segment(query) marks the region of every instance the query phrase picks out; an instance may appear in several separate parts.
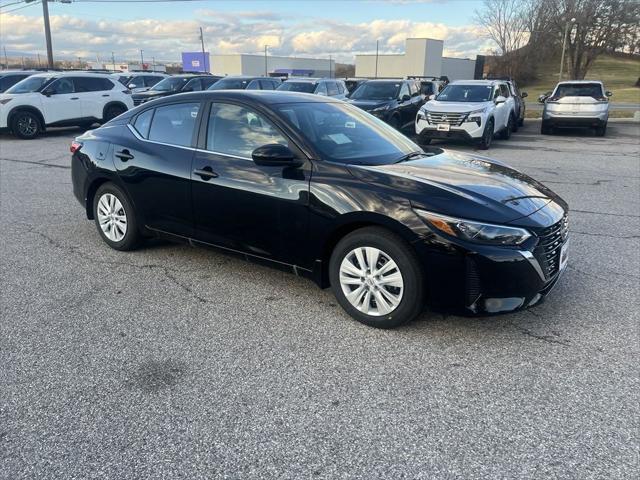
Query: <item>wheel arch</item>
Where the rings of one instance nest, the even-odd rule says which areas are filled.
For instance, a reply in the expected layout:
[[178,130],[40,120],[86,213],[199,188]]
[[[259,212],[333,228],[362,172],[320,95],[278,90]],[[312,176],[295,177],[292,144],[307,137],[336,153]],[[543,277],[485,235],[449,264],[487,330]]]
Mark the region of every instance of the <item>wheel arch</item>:
[[384,215],[368,212],[354,212],[356,213],[346,214],[343,219],[332,228],[325,238],[321,250],[321,256],[316,262],[316,271],[314,275],[316,283],[322,288],[326,288],[330,286],[329,273],[329,260],[335,248],[342,238],[357,230],[367,227],[378,227],[386,229],[398,235],[402,238],[410,245],[419,237],[408,227],[397,220]]
[[29,105],[20,105],[22,106],[17,106],[10,110],[7,116],[7,126],[11,128],[12,121],[14,116],[20,112],[27,111],[36,115],[40,123],[40,128],[45,131],[46,125],[43,114],[37,107]]

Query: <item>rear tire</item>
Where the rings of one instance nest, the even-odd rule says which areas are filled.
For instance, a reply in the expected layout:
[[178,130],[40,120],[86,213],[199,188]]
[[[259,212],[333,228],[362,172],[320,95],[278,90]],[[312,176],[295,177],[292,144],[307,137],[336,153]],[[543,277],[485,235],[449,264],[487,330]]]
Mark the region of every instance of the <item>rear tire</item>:
[[103,123],[105,123],[109,121],[127,111],[125,107],[117,105],[112,105],[107,108],[104,113]]
[[514,118],[513,114],[510,114],[509,117],[506,127],[504,128],[500,134],[500,138],[504,140],[509,140],[513,131],[515,121]]
[[478,148],[482,150],[487,150],[489,149],[493,139],[494,131],[493,133],[494,127],[494,120],[490,119],[485,126],[482,136],[478,144]]
[[402,238],[387,229],[376,227],[365,227],[348,234],[335,247],[329,263],[329,272],[332,290],[337,300],[345,311],[355,319],[366,325],[377,328],[394,328],[415,318],[423,311],[425,285],[423,272],[416,254]]
[[388,124],[395,129],[398,130],[400,129],[400,122],[397,116],[392,116],[389,120]]
[[524,115],[522,118],[518,119],[517,125],[519,126],[517,127],[523,127],[524,125]]
[[548,135],[552,134],[552,128],[548,123],[543,120],[541,124],[541,130],[540,130],[542,135]]
[[597,126],[595,130],[596,136],[603,137],[606,135],[607,126],[607,122],[603,125],[598,127]]
[[14,135],[21,139],[26,139],[28,140],[37,138],[42,130],[40,120],[37,115],[29,111],[19,111],[12,116],[11,123],[11,129]]
[[107,245],[116,250],[125,251],[136,249],[141,239],[133,207],[125,192],[113,183],[109,182],[100,186],[95,194],[93,202],[93,212],[96,226],[100,235]]

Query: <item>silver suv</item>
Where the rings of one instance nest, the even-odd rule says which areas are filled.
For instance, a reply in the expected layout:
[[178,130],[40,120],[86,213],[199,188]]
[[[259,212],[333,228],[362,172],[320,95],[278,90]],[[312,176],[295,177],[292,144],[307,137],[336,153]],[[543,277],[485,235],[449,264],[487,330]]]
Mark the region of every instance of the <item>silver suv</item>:
[[300,77],[302,78],[291,78],[283,82],[276,90],[308,93],[331,97],[345,100],[349,92],[343,80],[324,78],[320,79],[316,78]]
[[551,134],[556,127],[578,127],[595,128],[597,136],[605,136],[609,113],[609,97],[613,94],[609,91],[605,91],[603,83],[599,81],[586,81],[567,81],[558,83],[554,90],[540,96],[538,101],[544,104],[541,134]]

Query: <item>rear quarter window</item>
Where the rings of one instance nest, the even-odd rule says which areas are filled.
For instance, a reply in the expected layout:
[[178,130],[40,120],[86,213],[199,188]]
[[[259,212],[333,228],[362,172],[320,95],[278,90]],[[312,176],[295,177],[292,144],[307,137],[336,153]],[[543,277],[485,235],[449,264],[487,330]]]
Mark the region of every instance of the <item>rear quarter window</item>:
[[135,119],[133,123],[133,128],[137,131],[140,136],[144,138],[148,138],[149,130],[154,111],[153,109],[140,113]]

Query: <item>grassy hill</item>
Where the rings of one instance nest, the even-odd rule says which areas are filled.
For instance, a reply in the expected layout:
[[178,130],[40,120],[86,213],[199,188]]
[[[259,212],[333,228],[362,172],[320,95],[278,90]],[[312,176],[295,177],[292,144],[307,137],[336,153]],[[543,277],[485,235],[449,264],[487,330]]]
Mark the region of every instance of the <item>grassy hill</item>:
[[[597,59],[585,78],[589,80],[600,80],[604,82],[606,89],[613,92],[612,102],[623,102],[640,103],[640,87],[634,86],[640,75],[640,59],[625,58],[606,55],[602,55]],[[528,92],[530,101],[536,99],[539,95],[551,90],[556,85],[558,78],[560,59],[556,58],[545,63],[540,66],[540,78],[531,84],[521,85],[521,89]],[[565,70],[564,80],[568,79]]]

